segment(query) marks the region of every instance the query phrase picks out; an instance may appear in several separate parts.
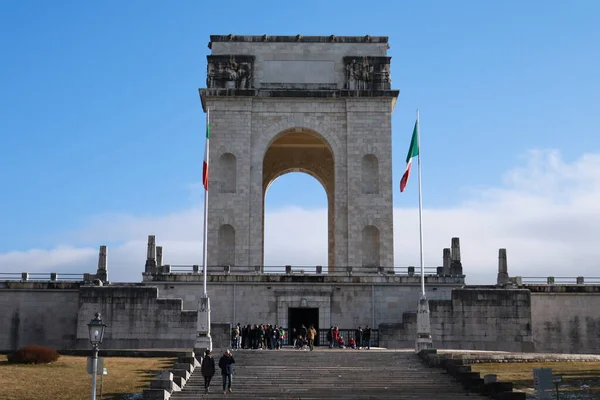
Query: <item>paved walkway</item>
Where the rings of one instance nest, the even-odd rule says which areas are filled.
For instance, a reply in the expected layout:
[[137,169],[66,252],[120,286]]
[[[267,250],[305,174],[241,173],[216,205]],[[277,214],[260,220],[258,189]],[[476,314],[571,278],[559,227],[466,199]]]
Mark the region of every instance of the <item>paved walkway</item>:
[[[222,398],[243,399],[284,399],[305,400],[328,399],[426,399],[452,400],[463,399],[484,399],[484,397],[464,391],[461,385],[440,369],[427,368],[412,351],[331,349],[325,348],[316,348],[313,352],[289,349],[260,351],[261,350],[241,350],[232,352],[236,361],[233,379],[233,392],[225,396],[222,391],[220,371],[218,367],[208,395],[204,395],[203,380],[199,368],[196,369],[182,392],[173,393],[172,400],[189,400]],[[215,351],[215,360],[217,364],[221,354]]]

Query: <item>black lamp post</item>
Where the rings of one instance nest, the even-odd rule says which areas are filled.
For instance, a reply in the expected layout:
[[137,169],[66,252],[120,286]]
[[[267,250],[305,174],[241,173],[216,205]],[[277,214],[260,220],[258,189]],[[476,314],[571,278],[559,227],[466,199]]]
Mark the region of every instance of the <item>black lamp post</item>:
[[89,338],[93,348],[92,376],[92,388],[91,399],[96,400],[96,387],[97,367],[99,346],[102,342],[106,326],[103,322],[100,313],[96,313],[94,319],[92,319],[88,325],[89,333]]

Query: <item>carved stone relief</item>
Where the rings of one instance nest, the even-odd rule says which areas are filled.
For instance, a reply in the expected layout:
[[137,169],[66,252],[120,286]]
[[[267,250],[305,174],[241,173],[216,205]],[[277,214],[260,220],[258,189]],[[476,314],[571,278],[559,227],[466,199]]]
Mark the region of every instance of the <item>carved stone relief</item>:
[[245,89],[249,89],[253,87],[253,78],[254,56],[242,55],[221,55],[217,56],[208,56],[207,75],[207,88]]
[[391,86],[390,65],[391,57],[344,57],[344,61],[346,74],[346,83],[345,88],[348,90],[389,90]]

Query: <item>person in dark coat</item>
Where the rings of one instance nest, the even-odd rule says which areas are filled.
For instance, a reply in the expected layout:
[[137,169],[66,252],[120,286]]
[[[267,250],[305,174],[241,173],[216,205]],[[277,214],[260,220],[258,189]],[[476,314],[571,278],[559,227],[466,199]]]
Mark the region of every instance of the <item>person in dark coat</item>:
[[226,350],[224,354],[219,361],[219,366],[221,370],[222,379],[223,383],[223,391],[225,395],[228,392],[232,392],[232,383],[233,365],[235,361],[230,351]]
[[216,371],[214,358],[211,355],[210,350],[206,350],[205,355],[202,361],[201,370],[202,375],[204,378],[204,386],[206,395],[209,391],[209,388],[212,377],[214,376]]

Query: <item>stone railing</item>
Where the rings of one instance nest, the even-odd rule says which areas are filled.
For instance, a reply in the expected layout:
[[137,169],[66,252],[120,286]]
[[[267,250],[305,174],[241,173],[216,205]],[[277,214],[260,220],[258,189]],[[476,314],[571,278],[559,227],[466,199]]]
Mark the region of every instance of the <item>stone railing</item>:
[[[208,274],[297,274],[318,275],[322,274],[337,275],[350,275],[354,274],[359,275],[370,274],[393,275],[418,276],[421,274],[421,268],[412,266],[406,267],[363,266],[337,266],[333,267],[321,266],[294,266],[290,265],[282,266],[233,266],[229,265],[215,266],[209,265],[207,269]],[[202,274],[203,270],[202,266],[196,265],[169,265],[171,264],[157,267],[158,274]],[[424,274],[428,276],[448,276],[444,274],[443,267],[424,267]]]
[[177,361],[170,370],[161,371],[157,375],[155,379],[151,381],[149,388],[143,391],[143,399],[154,400],[168,400],[174,392],[181,391],[191,376],[195,369],[201,365],[194,352],[189,352],[184,355],[177,358]]
[[525,277],[518,276],[509,278],[509,282],[519,286],[524,285],[594,285],[600,285],[600,277],[585,277],[581,276],[575,277],[556,277],[552,276],[546,277]]
[[71,281],[80,282],[84,281],[84,273],[60,273],[52,272],[36,273],[22,272],[20,273],[0,273],[0,281],[19,281],[23,282],[30,281],[48,281],[52,282],[59,281]]
[[492,374],[481,377],[480,372],[475,372],[471,370],[471,365],[467,365],[466,361],[459,359],[453,359],[451,355],[443,354],[438,354],[435,349],[421,350],[419,354],[423,361],[431,367],[444,369],[458,381],[462,384],[465,389],[473,392],[483,394],[492,398],[511,400],[526,400],[526,393],[518,392],[513,392],[513,382],[497,382],[497,376]]

